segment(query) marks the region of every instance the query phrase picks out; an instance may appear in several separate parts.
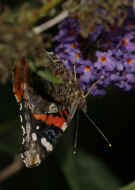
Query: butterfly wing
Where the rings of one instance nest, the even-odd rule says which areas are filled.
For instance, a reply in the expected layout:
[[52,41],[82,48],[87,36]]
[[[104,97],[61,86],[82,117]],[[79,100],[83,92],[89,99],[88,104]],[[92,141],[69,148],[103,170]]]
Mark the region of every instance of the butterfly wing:
[[21,156],[26,166],[27,167],[31,167],[38,166],[45,157],[51,152],[52,152],[58,140],[63,134],[63,133],[68,126],[67,122],[68,116],[68,109],[63,109],[63,105],[57,105],[56,102],[51,102],[47,100],[49,99],[44,98],[39,94],[35,88],[32,88],[31,83],[29,78],[31,74],[24,59],[20,61],[20,65],[16,64],[14,70],[13,89],[18,103],[20,107],[20,118],[22,126],[23,136]]
[[84,95],[78,83],[74,78],[73,74],[68,71],[63,63],[59,59],[55,54],[51,53],[51,57],[47,52],[47,55],[50,60],[49,64],[45,63],[43,69],[52,72],[53,76],[60,77],[64,82],[60,84],[53,83],[43,79],[36,75],[35,73],[31,72],[25,59],[24,58],[15,64],[14,72],[13,77],[13,90],[17,101],[20,107],[20,118],[22,125],[23,137],[21,157],[27,167],[38,166],[45,157],[51,152],[52,152],[58,140],[63,134],[66,129],[69,125],[69,123],[72,119],[78,107],[84,110],[86,109],[86,102],[82,95]]
[[26,167],[30,167],[37,166],[42,162],[40,161],[44,158],[44,154],[42,149],[39,145],[37,141],[37,135],[34,133],[33,132],[34,125],[31,111],[28,106],[26,100],[22,99],[20,103],[20,117],[21,125],[23,133],[22,148],[21,153],[21,157],[26,166]]

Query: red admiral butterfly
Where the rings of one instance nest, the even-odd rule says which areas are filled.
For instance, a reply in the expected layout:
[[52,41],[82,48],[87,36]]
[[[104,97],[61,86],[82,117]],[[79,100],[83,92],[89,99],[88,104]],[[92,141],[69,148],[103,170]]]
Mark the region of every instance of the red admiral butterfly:
[[58,140],[63,134],[69,125],[69,123],[72,119],[78,107],[80,107],[86,113],[86,102],[81,89],[78,83],[75,79],[72,73],[67,70],[63,63],[59,60],[57,56],[52,53],[46,53],[49,58],[49,65],[45,62],[44,66],[44,70],[50,71],[54,76],[61,78],[63,82],[61,84],[57,84],[47,80],[42,79],[29,69],[28,62],[23,58],[17,63],[15,65],[13,76],[13,91],[16,97],[16,99],[20,107],[20,118],[22,125],[23,137],[21,157],[26,166],[27,167],[31,167],[38,166],[45,157],[51,152],[52,152]]

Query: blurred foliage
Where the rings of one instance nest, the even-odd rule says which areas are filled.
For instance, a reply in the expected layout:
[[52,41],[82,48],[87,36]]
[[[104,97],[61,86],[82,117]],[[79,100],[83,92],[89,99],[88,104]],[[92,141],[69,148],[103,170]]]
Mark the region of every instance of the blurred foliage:
[[[0,142],[0,151],[6,153],[7,153],[12,156],[15,156],[13,155],[17,154],[19,146],[18,148],[18,144],[19,145],[17,141],[18,137],[17,128],[17,122],[12,120],[10,121],[9,119],[8,121],[0,124],[0,134],[2,134]],[[13,127],[14,125],[14,133],[12,133]],[[19,126],[19,123],[18,124]]]
[[135,190],[135,182],[132,182],[132,183],[122,188],[119,189],[121,190]]
[[84,190],[82,189],[89,190],[89,189],[96,190],[114,190],[118,189],[121,185],[118,179],[109,171],[107,167],[102,160],[100,160],[97,158],[93,156],[83,152],[79,151],[79,154],[75,157],[74,158],[71,156],[71,152],[67,155],[66,159],[63,161],[62,165],[62,169],[64,172],[65,177],[66,177],[71,189],[72,190]]
[[73,11],[74,9],[73,15],[79,18],[80,22],[81,34],[85,37],[87,37],[89,33],[94,31],[94,28],[96,24],[101,24],[107,27],[114,25],[117,23],[117,25],[121,25],[125,19],[127,15],[127,11],[126,10],[128,6],[132,4],[132,1],[124,0],[105,0],[107,1],[99,0],[80,0],[79,4],[77,0],[74,1],[70,0],[64,4],[64,8],[67,9],[67,8],[70,9],[70,7],[74,7]]
[[[34,72],[39,76],[44,79],[49,81],[53,83],[61,84],[63,82],[62,79],[59,78],[55,76],[50,72],[46,70],[42,70],[38,68],[40,67],[36,67],[34,63],[31,59],[27,59],[30,69]],[[47,59],[45,56],[44,57]],[[40,62],[41,64],[41,59]],[[43,58],[42,60],[44,60]]]
[[21,139],[21,128],[19,131],[18,128],[19,123],[17,120],[17,114],[15,119],[16,110],[14,109],[13,108],[13,103],[14,103],[13,99],[13,95],[11,92],[11,85],[8,84],[7,86],[0,86],[0,107],[1,107],[0,112],[0,156],[1,154],[1,153],[6,154],[12,157],[14,157],[14,155],[16,155],[19,150],[20,146],[20,143],[18,143]]
[[[89,32],[93,32],[95,24],[112,25],[115,23],[120,24],[122,23],[126,16],[126,8],[130,5],[132,1],[124,0],[108,0],[104,1],[102,0],[98,1],[94,0],[65,0],[67,1],[59,0],[44,0],[36,1],[38,0],[22,1],[17,0],[13,1],[1,1],[0,4],[0,58],[0,80],[2,83],[6,82],[9,78],[14,62],[22,57],[32,56],[35,60],[39,50],[43,48],[48,48],[53,49],[51,38],[53,38],[54,33],[47,31],[43,34],[34,34],[33,27],[42,22],[44,22],[59,14],[62,10],[68,10],[70,16],[75,16],[80,20],[81,32],[83,36],[87,37]],[[44,62],[42,60],[38,60],[38,62]],[[45,43],[42,42],[45,38]],[[46,59],[44,56],[44,60]],[[36,65],[37,61],[35,61]]]

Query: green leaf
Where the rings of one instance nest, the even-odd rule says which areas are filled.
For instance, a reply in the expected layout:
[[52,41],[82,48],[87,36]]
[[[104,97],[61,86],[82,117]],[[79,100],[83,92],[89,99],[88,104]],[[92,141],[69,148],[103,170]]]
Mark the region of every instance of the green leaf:
[[46,70],[42,71],[44,70],[37,69],[37,68],[34,64],[32,60],[28,59],[28,63],[32,71],[34,72],[39,76],[44,79],[49,81],[53,83],[60,84],[64,82],[59,78],[58,78],[55,76],[50,72]]
[[107,167],[104,162],[93,156],[87,154],[83,152],[79,152],[79,154],[78,156],[73,158],[70,153],[67,157],[63,163],[64,163],[62,167],[64,174],[67,179],[67,181],[72,190],[97,190],[117,190],[121,185],[119,181],[112,173]]
[[130,184],[122,188],[119,189],[122,190],[135,190],[135,181],[131,183]]
[[0,152],[8,153],[9,155],[13,156],[17,151],[16,152],[16,147],[13,147],[13,145],[4,143],[0,143]]
[[6,122],[0,123],[0,132],[1,136],[0,141],[0,152],[7,153],[10,155],[14,155],[18,150],[18,145],[19,147],[18,141],[20,137],[17,136],[19,136],[18,125],[21,125],[15,120],[7,120]]
[[43,71],[39,70],[37,73],[39,76],[51,82],[59,84],[60,83],[62,83],[62,80],[57,78],[57,77],[54,76],[51,72],[47,71]]

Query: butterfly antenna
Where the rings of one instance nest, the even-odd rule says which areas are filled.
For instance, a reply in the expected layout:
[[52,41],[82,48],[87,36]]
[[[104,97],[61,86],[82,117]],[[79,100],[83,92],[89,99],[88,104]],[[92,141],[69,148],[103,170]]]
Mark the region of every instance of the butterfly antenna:
[[109,147],[112,147],[112,145],[109,141],[107,137],[106,137],[102,131],[96,124],[88,115],[88,114],[84,112],[84,113],[86,117],[91,123],[100,134],[107,143]]
[[76,155],[77,153],[78,143],[78,139],[79,125],[79,110],[77,110],[77,114],[75,120],[76,121],[75,124],[73,138],[73,154]]

